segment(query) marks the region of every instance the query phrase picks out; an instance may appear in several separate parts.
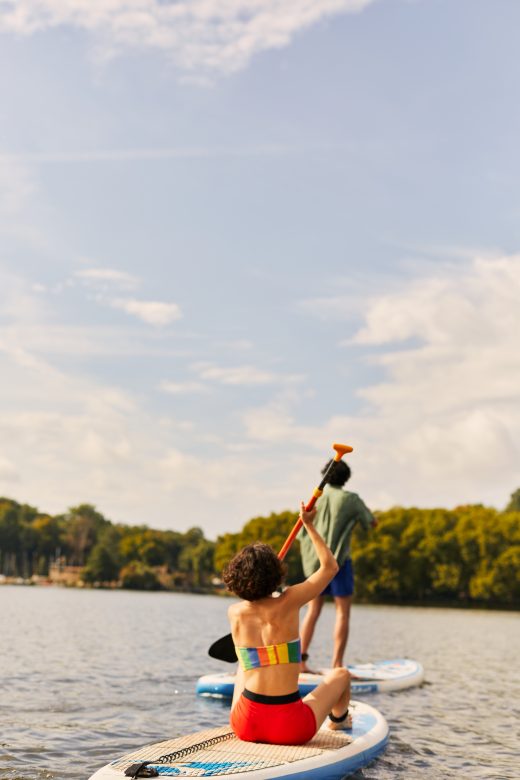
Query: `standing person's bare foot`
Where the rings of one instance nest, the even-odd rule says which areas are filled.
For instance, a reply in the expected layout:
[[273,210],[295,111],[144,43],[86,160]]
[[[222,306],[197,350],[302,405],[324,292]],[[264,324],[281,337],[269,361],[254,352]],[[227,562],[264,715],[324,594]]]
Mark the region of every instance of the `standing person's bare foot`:
[[300,673],[315,674],[322,674],[322,672],[313,670],[308,667],[307,662],[308,658],[308,654],[306,653],[302,653],[302,659],[300,663]]
[[324,673],[320,670],[313,670],[308,667],[306,663],[302,662],[300,665],[300,673],[304,673],[316,675],[321,675]]

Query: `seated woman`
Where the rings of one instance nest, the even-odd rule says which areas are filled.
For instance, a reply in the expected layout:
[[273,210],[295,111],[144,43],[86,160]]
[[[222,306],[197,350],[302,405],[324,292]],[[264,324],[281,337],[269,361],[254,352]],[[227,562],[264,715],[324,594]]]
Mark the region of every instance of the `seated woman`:
[[231,606],[228,613],[239,664],[230,718],[231,727],[241,740],[276,744],[303,744],[312,738],[328,715],[331,729],[352,727],[348,710],[350,691],[350,674],[345,667],[334,668],[316,689],[302,699],[298,689],[301,655],[299,633],[299,609],[321,593],[339,570],[331,551],[313,526],[314,511],[306,512],[302,502],[301,519],[316,549],[320,565],[319,569],[303,582],[286,588],[280,596],[274,592],[281,584],[285,571],[284,566],[272,548],[260,542],[245,546],[224,569],[223,579],[228,589],[244,600]]

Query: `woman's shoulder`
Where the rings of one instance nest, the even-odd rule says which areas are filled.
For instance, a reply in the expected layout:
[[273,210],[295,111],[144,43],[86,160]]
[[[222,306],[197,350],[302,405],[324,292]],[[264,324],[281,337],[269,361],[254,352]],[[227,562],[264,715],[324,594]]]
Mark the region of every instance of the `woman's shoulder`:
[[277,600],[277,609],[284,611],[293,606],[291,602],[292,602],[293,596],[295,592],[295,586],[290,585],[286,587]]
[[228,607],[227,613],[229,618],[236,617],[240,614],[241,610],[242,605],[243,606],[244,602],[235,602]]

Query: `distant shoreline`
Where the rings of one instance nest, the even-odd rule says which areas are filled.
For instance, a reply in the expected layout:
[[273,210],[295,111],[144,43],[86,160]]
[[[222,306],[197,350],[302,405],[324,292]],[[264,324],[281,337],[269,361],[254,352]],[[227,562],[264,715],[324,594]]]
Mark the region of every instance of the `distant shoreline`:
[[166,588],[162,587],[156,588],[134,588],[124,587],[117,583],[113,583],[93,584],[89,583],[67,584],[58,582],[54,582],[44,578],[37,580],[0,576],[0,587],[5,586],[23,587],[30,588],[34,587],[39,588],[52,588],[72,590],[120,591],[135,592],[178,593],[183,593],[213,595],[227,596],[226,591],[221,588],[212,587]]
[[[234,597],[222,588],[205,588],[201,587],[170,589],[163,588],[155,589],[124,588],[116,584],[94,585],[89,584],[75,585],[68,585],[47,581],[36,582],[19,578],[0,578],[0,586],[31,587],[73,590],[120,591],[126,592],[167,593],[182,595],[212,595],[225,598],[232,598]],[[409,601],[389,600],[369,601],[360,599],[354,601],[354,606],[378,606],[441,609],[457,609],[469,611],[473,610],[491,612],[499,611],[516,613],[520,611],[520,605],[506,605],[498,603],[439,600]],[[328,597],[326,601],[332,601]]]

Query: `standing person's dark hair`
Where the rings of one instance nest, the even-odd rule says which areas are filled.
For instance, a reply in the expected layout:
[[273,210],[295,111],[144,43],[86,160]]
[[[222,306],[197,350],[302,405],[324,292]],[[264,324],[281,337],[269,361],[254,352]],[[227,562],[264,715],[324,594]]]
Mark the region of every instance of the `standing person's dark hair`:
[[[326,482],[332,486],[341,487],[351,478],[351,469],[345,461],[341,460],[340,461],[336,461],[327,478]],[[322,475],[325,475],[330,466],[333,461],[331,458],[321,471]]]
[[[340,460],[331,468],[323,494],[317,501],[317,512],[315,526],[326,542],[340,567],[338,573],[321,594],[310,601],[301,627],[302,651],[302,671],[311,671],[307,665],[308,651],[317,621],[320,615],[325,596],[333,596],[336,611],[332,667],[341,667],[348,639],[351,605],[354,588],[354,574],[350,551],[350,539],[355,526],[359,523],[366,529],[377,524],[372,514],[358,495],[343,489],[351,476],[350,468],[345,461]],[[302,532],[300,542],[303,570],[307,578],[317,567],[317,560],[312,545],[304,532]],[[331,462],[330,460],[322,470],[322,475],[326,472]]]

